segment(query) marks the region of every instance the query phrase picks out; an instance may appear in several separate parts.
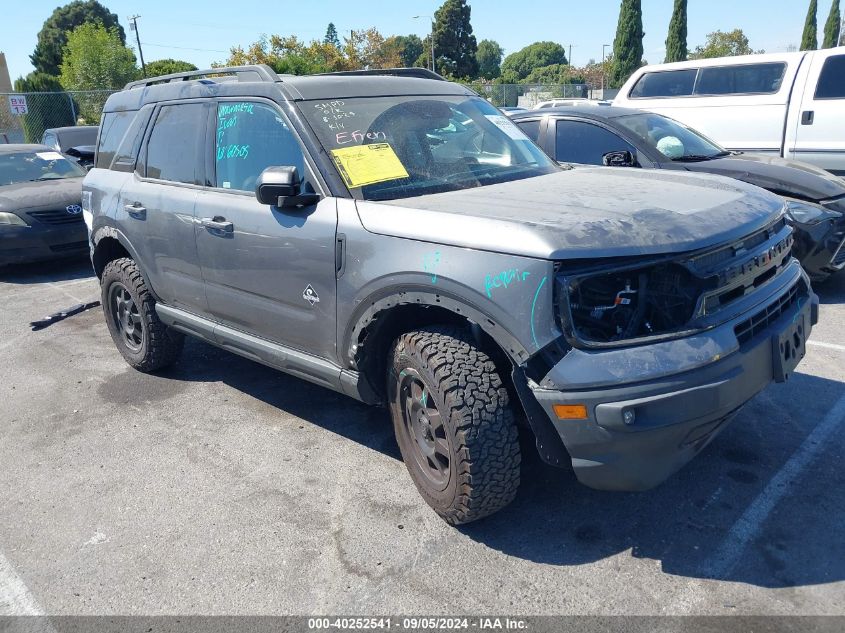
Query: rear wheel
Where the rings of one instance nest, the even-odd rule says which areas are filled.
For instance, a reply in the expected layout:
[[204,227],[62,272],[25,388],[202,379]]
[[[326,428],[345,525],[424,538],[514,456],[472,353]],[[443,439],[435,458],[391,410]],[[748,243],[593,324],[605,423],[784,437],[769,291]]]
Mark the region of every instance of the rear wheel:
[[520,455],[517,430],[507,391],[493,361],[478,348],[464,329],[444,326],[428,328],[404,334],[395,342],[388,378],[391,413],[397,440],[406,466],[419,492],[430,506],[450,524],[467,523],[496,512],[514,499],[519,485]]
[[115,344],[126,361],[135,369],[145,372],[152,372],[170,365],[177,360],[183,348],[184,336],[163,324],[155,313],[155,301],[136,263],[127,257],[110,261],[104,268],[101,283],[101,301],[109,330]]

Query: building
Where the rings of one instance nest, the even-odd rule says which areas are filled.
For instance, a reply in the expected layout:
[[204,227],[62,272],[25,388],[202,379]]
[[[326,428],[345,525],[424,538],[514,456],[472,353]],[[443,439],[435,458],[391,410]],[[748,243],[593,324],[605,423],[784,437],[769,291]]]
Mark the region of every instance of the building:
[[12,92],[12,85],[4,52],[0,52],[0,93],[8,92]]

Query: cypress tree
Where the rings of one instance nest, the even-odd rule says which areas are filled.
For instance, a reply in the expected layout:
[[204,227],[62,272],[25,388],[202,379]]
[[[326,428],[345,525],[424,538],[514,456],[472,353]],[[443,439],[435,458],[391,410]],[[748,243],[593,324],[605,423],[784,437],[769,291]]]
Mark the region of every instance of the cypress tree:
[[817,37],[817,0],[811,0],[805,22],[800,49],[801,51],[816,50],[818,46]]
[[620,10],[617,30],[613,47],[613,60],[610,72],[609,82],[611,87],[620,88],[632,73],[641,66],[643,51],[643,33],[641,0],[622,0]]
[[822,48],[832,48],[838,46],[840,31],[840,4],[839,0],[833,0],[831,7],[830,12],[825,24]]
[[666,41],[666,54],[665,63],[684,61],[687,59],[688,52],[687,43],[687,0],[675,0],[673,12]]

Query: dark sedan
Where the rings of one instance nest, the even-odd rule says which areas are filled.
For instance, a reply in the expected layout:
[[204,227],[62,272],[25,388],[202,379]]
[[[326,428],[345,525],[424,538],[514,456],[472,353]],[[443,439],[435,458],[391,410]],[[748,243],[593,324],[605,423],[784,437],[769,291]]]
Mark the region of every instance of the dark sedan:
[[50,147],[39,145],[0,145],[0,266],[11,264],[58,258],[88,253],[87,230],[83,220],[81,203],[84,169]]
[[819,282],[845,266],[845,180],[812,165],[770,156],[730,152],[687,126],[661,115],[632,109],[609,107],[554,108],[515,114],[510,118],[552,157],[561,162],[576,164],[622,166],[682,170],[723,175],[762,187],[786,198],[791,222],[796,231],[794,252],[813,279]]
[[57,128],[50,128],[45,130],[42,137],[41,143],[70,156],[77,160],[84,167],[93,165],[96,142],[99,126],[68,126]]

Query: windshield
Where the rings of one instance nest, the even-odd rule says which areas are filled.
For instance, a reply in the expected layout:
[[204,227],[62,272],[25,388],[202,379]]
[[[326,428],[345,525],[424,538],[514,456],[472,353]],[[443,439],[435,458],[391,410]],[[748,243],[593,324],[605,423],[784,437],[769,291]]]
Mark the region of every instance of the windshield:
[[551,173],[559,169],[518,127],[488,102],[478,97],[452,96],[394,96],[303,102],[302,108],[312,128],[332,159],[345,183],[354,196],[369,200],[387,200],[476,187]]
[[86,174],[85,170],[75,163],[69,160],[57,152],[44,149],[44,151],[28,152],[0,153],[0,186],[26,182],[82,177]]
[[614,120],[671,160],[681,161],[686,160],[704,160],[729,155],[726,150],[697,132],[669,118],[653,113],[643,113],[618,117]]

